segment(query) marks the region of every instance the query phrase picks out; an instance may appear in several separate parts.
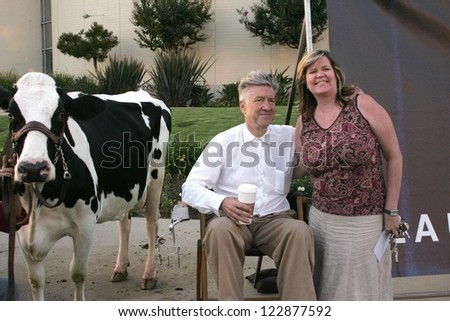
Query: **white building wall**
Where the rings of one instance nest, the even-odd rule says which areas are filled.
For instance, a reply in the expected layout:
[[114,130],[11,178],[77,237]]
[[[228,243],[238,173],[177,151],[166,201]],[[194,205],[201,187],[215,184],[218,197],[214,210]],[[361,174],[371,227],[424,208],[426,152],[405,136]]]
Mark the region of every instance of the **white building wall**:
[[[212,9],[214,21],[206,26],[205,34],[211,35],[207,42],[197,43],[194,48],[195,52],[205,60],[209,58],[215,62],[205,76],[209,85],[213,86],[236,82],[249,71],[255,69],[262,69],[267,71],[282,70],[289,66],[287,73],[292,76],[298,50],[277,45],[261,47],[259,38],[254,38],[238,21],[239,16],[235,9],[248,8],[256,2],[252,0],[212,0]],[[95,20],[113,33],[119,38],[120,44],[110,52],[120,57],[132,57],[141,61],[149,68],[153,65],[154,54],[150,49],[140,48],[135,40],[134,26],[130,21],[134,1],[128,0],[59,0],[52,3],[54,53],[54,71],[78,74],[93,71],[93,64],[60,53],[56,48],[58,37],[64,32],[78,32],[82,29],[88,29]],[[328,39],[326,34],[323,42],[315,47],[328,47]],[[85,19],[81,16],[89,13],[92,17]]]
[[40,1],[36,0],[16,0],[6,3],[2,0],[2,9],[0,9],[0,72],[4,72],[11,71],[20,74],[30,71],[42,71],[41,32],[41,26]]
[[[235,82],[250,70],[261,69],[268,71],[277,69],[282,71],[288,66],[294,66],[297,54],[295,49],[279,46],[261,47],[260,38],[251,37],[252,35],[238,21],[239,16],[236,10],[245,7],[247,8],[255,2],[251,0],[243,1],[232,1],[217,0],[213,2],[214,18],[214,22],[208,25],[206,32],[212,36],[207,43],[197,43],[194,49],[205,58],[213,57],[215,64],[206,75],[207,79],[210,84],[221,84]],[[292,67],[287,73],[293,73]]]
[[[259,38],[254,38],[238,21],[239,16],[235,9],[248,8],[258,1],[250,0],[212,0],[213,23],[208,24],[205,31],[211,37],[205,42],[195,44],[194,51],[205,60],[209,58],[215,62],[206,75],[206,80],[209,85],[214,86],[236,82],[250,70],[259,69],[269,71],[282,70],[289,67],[287,74],[292,76],[298,50],[277,45],[261,47]],[[149,69],[153,64],[154,54],[149,48],[140,48],[135,40],[134,26],[130,21],[133,4],[133,0],[52,0],[53,71],[78,75],[93,72],[93,63],[62,54],[56,47],[59,36],[65,32],[77,33],[82,29],[87,30],[95,20],[117,36],[120,43],[110,52],[120,57],[132,57],[143,62]],[[13,69],[20,73],[33,69],[38,71],[42,71],[41,52],[40,15],[40,0],[8,0],[11,11],[19,15],[0,13],[0,49],[7,53],[1,55],[10,60],[0,62],[0,71]],[[315,47],[328,48],[328,37],[326,33],[323,41]],[[86,14],[93,15],[86,19],[82,16]],[[98,68],[103,68],[101,62]]]

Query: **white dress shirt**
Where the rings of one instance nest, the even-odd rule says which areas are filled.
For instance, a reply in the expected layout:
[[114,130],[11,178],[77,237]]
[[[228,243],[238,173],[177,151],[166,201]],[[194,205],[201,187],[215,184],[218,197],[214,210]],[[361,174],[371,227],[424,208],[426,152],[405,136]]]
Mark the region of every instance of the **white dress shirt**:
[[202,213],[213,213],[220,215],[219,209],[223,199],[229,196],[238,197],[237,187],[243,183],[249,183],[257,186],[257,190],[254,211],[254,215],[261,216],[289,210],[290,206],[286,198],[291,183],[294,160],[294,127],[284,125],[270,125],[264,136],[257,138],[250,133],[245,124],[240,124],[215,136],[205,148],[191,171],[182,187],[182,200]]

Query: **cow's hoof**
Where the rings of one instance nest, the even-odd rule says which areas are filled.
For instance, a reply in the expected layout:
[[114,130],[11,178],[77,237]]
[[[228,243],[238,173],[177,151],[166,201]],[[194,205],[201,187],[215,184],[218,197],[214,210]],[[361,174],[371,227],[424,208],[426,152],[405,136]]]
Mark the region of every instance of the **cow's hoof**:
[[153,279],[143,279],[141,285],[141,289],[144,290],[148,290],[152,289],[156,287],[157,279],[155,278],[151,278]]
[[111,282],[113,282],[115,283],[123,281],[127,279],[128,273],[127,271],[126,271],[122,273],[120,272],[114,272],[112,276],[111,277]]

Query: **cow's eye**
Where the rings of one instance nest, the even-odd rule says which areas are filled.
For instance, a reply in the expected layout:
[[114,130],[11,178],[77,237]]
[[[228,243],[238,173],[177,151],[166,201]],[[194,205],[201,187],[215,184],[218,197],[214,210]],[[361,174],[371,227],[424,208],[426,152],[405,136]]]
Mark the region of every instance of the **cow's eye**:
[[10,121],[14,121],[15,119],[14,115],[12,113],[8,113],[8,117]]

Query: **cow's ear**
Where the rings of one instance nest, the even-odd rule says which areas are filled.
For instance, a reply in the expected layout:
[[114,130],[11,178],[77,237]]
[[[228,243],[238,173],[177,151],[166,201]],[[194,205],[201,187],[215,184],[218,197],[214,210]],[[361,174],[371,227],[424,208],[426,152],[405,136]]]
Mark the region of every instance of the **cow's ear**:
[[91,119],[104,111],[106,107],[105,101],[95,96],[82,94],[77,97],[73,99],[66,94],[65,92],[58,88],[58,93],[64,105],[64,108],[70,116],[76,119],[85,120]]
[[0,86],[0,106],[3,110],[7,110],[9,106],[9,102],[12,98],[13,97],[13,93],[6,90],[4,87]]

